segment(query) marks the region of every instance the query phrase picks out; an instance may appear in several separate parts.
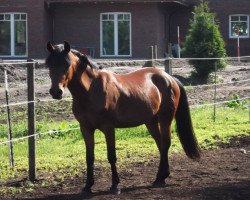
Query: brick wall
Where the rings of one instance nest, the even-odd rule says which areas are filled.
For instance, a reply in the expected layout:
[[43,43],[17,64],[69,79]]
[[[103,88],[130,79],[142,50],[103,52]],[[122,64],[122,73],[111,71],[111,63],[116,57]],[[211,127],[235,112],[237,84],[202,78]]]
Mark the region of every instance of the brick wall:
[[[130,12],[132,20],[132,58],[145,58],[149,57],[149,46],[154,45],[158,45],[158,56],[163,57],[167,47],[167,43],[177,43],[177,26],[180,26],[180,30],[181,40],[184,41],[189,25],[189,20],[192,16],[191,12],[193,8],[183,6],[176,3],[133,3],[133,0],[128,3],[77,3],[71,4],[67,3],[52,5],[51,9],[47,10],[43,0],[1,0],[0,7],[0,13],[7,12],[23,12],[27,13],[28,19],[28,57],[33,58],[44,58],[47,54],[45,47],[46,41],[54,39],[54,43],[61,43],[65,40],[69,41],[72,45],[86,47],[91,47],[95,48],[95,56],[100,57],[100,13],[107,12]],[[220,24],[220,29],[226,43],[228,55],[232,56],[236,56],[236,48],[237,40],[229,38],[229,15],[234,14],[245,14],[250,15],[250,0],[210,0],[210,6],[212,11],[217,13],[217,17]],[[250,55],[250,38],[240,40],[241,46],[241,55]],[[54,36],[52,39],[52,25],[53,21],[50,13],[54,10],[55,14],[54,32]]]

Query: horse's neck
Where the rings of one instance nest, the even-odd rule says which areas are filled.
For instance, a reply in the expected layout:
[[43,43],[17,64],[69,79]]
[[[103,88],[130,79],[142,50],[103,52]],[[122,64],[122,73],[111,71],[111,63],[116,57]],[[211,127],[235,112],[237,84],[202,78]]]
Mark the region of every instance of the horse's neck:
[[79,70],[75,70],[74,74],[72,78],[69,82],[68,84],[68,88],[72,96],[74,101],[81,102],[81,104],[86,103],[86,102],[88,98],[88,92],[91,84],[95,76],[95,72],[89,67],[88,67],[83,71]]

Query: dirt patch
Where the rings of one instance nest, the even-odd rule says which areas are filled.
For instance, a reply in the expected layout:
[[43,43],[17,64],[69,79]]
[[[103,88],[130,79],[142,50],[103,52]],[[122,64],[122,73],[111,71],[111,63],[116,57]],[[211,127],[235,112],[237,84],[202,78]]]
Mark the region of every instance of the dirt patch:
[[[241,98],[248,97],[250,89],[250,81],[244,81],[249,79],[250,66],[250,62],[229,62],[227,68],[224,70],[217,72],[219,83],[230,83],[217,86],[217,101],[221,101],[230,100],[231,97],[236,94]],[[12,103],[27,101],[27,85],[26,68],[25,63],[21,65],[8,65],[0,66],[0,104],[6,104],[5,100],[4,77],[2,67],[6,68],[8,72],[9,90],[9,102]],[[37,101],[44,99],[51,99],[49,91],[51,85],[48,70],[41,61],[36,65],[35,74],[35,97]],[[212,84],[209,86],[203,86],[188,88],[187,93],[190,105],[196,105],[210,102],[214,102],[214,87]],[[193,69],[188,63],[187,61],[180,61],[174,60],[172,69],[173,75],[181,80],[185,86],[193,85],[193,81],[189,77]],[[106,63],[103,70],[106,70],[117,73],[125,73],[134,71],[142,67],[144,63],[132,62],[127,63]],[[163,63],[156,63],[156,66],[164,70],[164,66]],[[101,66],[102,62],[97,60],[96,62]],[[64,96],[70,96],[68,90]],[[244,82],[237,82],[242,81]]]
[[0,65],[0,83],[4,83],[5,81],[4,70],[6,70],[7,71],[8,81],[9,82],[21,81],[26,79],[26,76],[24,72],[23,74],[23,67],[19,66],[20,67],[17,67],[13,65]]
[[[235,63],[228,65],[226,69],[222,71],[217,72],[218,77],[217,81],[225,84],[217,85],[217,101],[222,101],[229,100],[232,95],[237,94],[240,98],[249,96],[250,86],[250,82],[245,80],[249,80],[250,66],[250,62],[242,62],[240,63]],[[27,99],[26,67],[23,65],[18,66],[8,65],[7,68],[9,79],[9,88],[10,102],[26,101]],[[36,99],[52,99],[48,92],[50,88],[50,81],[48,71],[48,69],[44,67],[44,63],[36,64],[35,75],[35,95]],[[187,92],[189,101],[191,105],[206,103],[214,101],[214,85],[210,83],[210,85],[206,86],[201,86],[189,88]],[[187,62],[181,61],[173,63],[173,75],[182,81],[184,85],[188,86],[194,84],[192,79],[189,78],[192,70],[191,66]],[[139,63],[129,63],[129,66],[123,63],[118,65],[105,65],[105,70],[117,73],[125,73],[134,71],[141,68],[143,65],[136,65]],[[4,79],[3,70],[0,69],[0,104],[5,104],[5,100]],[[156,67],[163,69],[165,68],[162,64]],[[69,92],[67,92],[66,95],[70,96]]]
[[[249,199],[250,193],[250,136],[242,138],[236,138],[230,142],[226,148],[203,152],[202,158],[199,162],[195,162],[189,159],[185,156],[181,154],[173,154],[170,158],[171,175],[167,180],[166,186],[162,188],[156,188],[152,187],[152,183],[155,177],[158,165],[158,157],[151,157],[147,163],[138,162],[128,168],[123,168],[119,169],[121,182],[120,186],[122,194],[118,195],[110,194],[109,189],[111,182],[110,170],[105,170],[99,166],[95,169],[95,176],[96,182],[93,188],[93,194],[89,197],[80,193],[86,176],[73,179],[67,178],[62,184],[55,187],[37,188],[34,193],[25,193],[10,197],[6,197],[2,196],[3,199],[28,199],[33,200],[37,199],[46,200],[74,200],[90,198],[91,199],[175,199],[204,199],[208,200],[225,199],[238,199],[240,200]],[[244,146],[245,152],[240,151]],[[233,145],[236,143],[240,145]]]

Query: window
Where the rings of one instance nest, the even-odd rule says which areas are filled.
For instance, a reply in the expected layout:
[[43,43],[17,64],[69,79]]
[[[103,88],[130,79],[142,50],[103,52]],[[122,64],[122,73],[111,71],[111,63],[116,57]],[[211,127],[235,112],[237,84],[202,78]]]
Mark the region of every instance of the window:
[[100,22],[101,28],[101,56],[131,56],[131,14],[129,13],[102,13]]
[[247,15],[233,15],[229,16],[229,36],[230,38],[234,38],[238,37],[238,33],[241,38],[248,38],[249,36],[249,16]]
[[27,15],[24,13],[9,13],[1,14],[0,12],[0,56],[27,56]]

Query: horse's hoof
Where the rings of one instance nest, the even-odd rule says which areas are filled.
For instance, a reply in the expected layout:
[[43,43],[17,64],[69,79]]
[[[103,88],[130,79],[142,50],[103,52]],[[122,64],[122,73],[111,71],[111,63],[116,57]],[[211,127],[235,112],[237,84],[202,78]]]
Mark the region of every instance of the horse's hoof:
[[161,188],[166,186],[165,180],[155,180],[153,183],[153,187]]
[[121,189],[116,187],[111,187],[110,190],[111,193],[115,195],[117,195],[121,194]]
[[81,193],[85,196],[91,196],[93,194],[91,188],[85,187],[83,188]]

